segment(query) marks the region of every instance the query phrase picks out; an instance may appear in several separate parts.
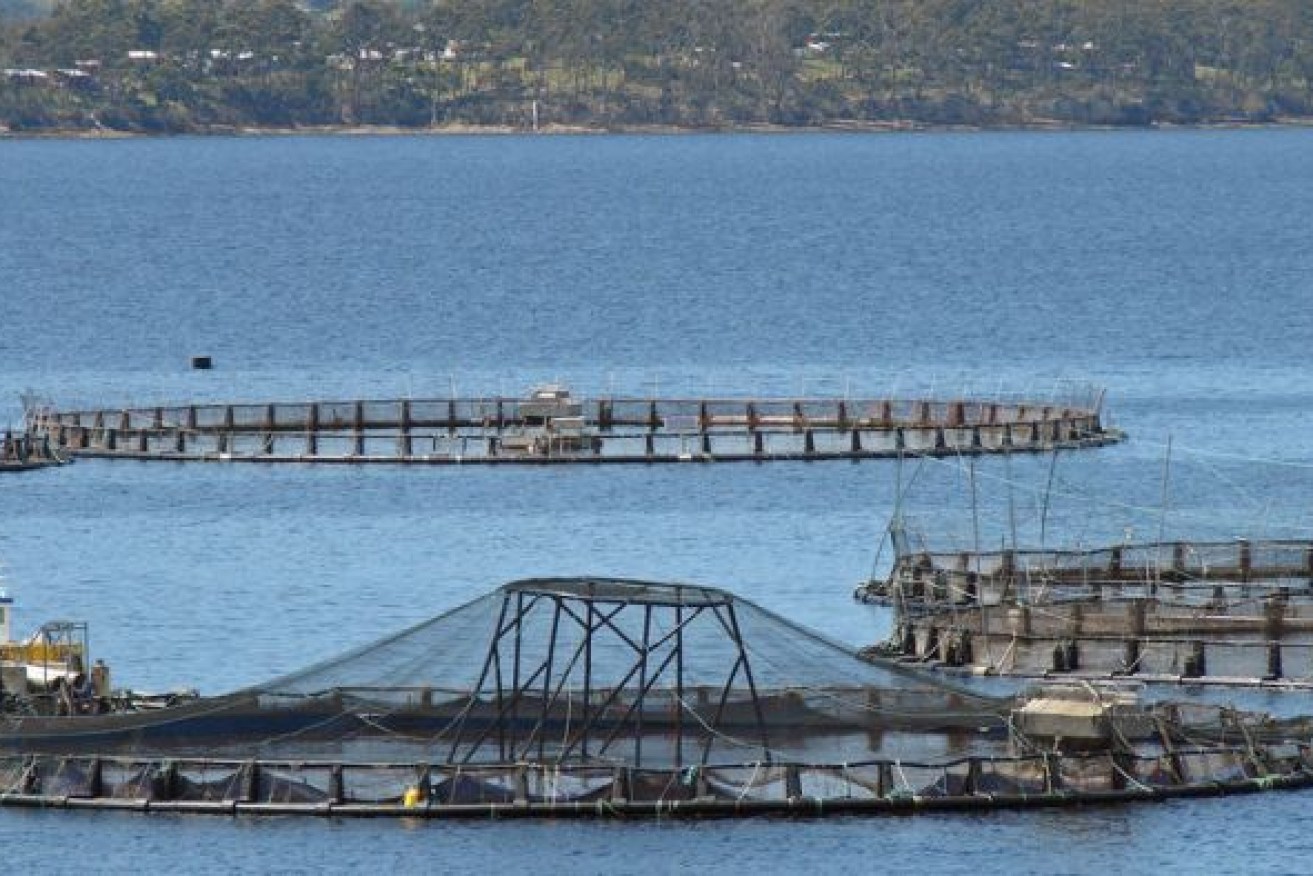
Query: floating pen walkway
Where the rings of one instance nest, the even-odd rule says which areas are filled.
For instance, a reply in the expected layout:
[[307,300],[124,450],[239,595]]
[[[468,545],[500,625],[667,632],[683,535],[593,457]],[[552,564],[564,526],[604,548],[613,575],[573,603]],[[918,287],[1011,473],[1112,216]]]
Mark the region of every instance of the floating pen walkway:
[[525,397],[410,399],[174,405],[120,409],[36,411],[32,425],[57,446],[79,456],[149,460],[210,460],[260,462],[467,464],[626,463],[857,459],[903,456],[1036,452],[1099,446],[1121,440],[1123,433],[1102,425],[1099,407],[1038,402],[910,399],[771,398],[576,398],[560,387],[544,387]]
[[871,761],[838,764],[756,763],[645,769],[616,765],[535,764],[351,763],[43,754],[0,755],[0,807],[232,816],[391,817],[449,819],[504,819],[743,818],[755,816],[801,816],[884,815],[1110,805],[1181,798],[1214,797],[1306,788],[1313,784],[1313,754],[1307,744],[1185,747],[1145,754],[1125,752],[1043,752],[995,757],[964,757],[945,762]]

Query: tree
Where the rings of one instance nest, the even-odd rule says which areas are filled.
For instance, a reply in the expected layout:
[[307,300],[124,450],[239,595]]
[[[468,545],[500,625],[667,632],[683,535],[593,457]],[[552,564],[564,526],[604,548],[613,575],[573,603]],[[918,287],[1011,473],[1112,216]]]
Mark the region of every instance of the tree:
[[67,0],[56,6],[44,30],[52,55],[51,60],[61,66],[71,65],[77,59],[99,59],[107,65],[122,64],[129,50],[136,49],[137,31],[135,10],[130,6],[128,0]]

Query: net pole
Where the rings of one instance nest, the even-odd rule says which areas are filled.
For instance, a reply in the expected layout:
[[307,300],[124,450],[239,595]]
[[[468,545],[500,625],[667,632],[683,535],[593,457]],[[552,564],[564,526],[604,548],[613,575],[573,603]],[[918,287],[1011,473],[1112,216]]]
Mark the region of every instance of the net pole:
[[677,603],[675,607],[676,629],[675,645],[676,673],[675,734],[675,768],[681,768],[683,764],[683,727],[684,693],[683,685],[684,673],[683,634],[683,587],[676,590]]
[[652,611],[651,604],[646,604],[644,610],[642,649],[640,655],[640,671],[638,699],[634,706],[637,710],[635,718],[635,727],[634,764],[637,768],[642,766],[642,749],[644,726],[644,708],[648,683],[648,662],[650,654],[650,634]]
[[[556,595],[553,599],[554,609],[549,638],[543,682],[541,715],[538,734],[538,754],[540,762],[545,760],[545,740],[546,734],[540,729],[545,727],[548,716],[549,705],[551,701],[551,679],[553,668],[553,662],[558,634],[560,618],[562,613],[562,598]],[[526,754],[532,743],[532,739],[527,739],[525,748]]]
[[[512,685],[513,697],[510,715],[510,746],[513,753],[515,746],[515,736],[518,726],[519,703],[521,688],[521,671],[523,628],[524,606],[524,594],[521,590],[517,595],[516,616],[514,621],[515,637],[514,635],[512,670]],[[503,739],[507,735],[503,728]]]
[[588,741],[590,729],[590,705],[591,699],[593,663],[592,659],[593,647],[593,638],[596,631],[594,601],[590,598],[587,603],[587,607],[585,627],[583,689],[582,703],[583,713],[580,746],[581,755],[584,761],[588,761]]
[[474,706],[486,680],[496,652],[496,644],[504,632],[503,626],[510,601],[504,596],[499,614],[494,637],[491,643],[478,680],[470,693],[470,702],[468,706],[462,713],[453,738],[452,745],[449,755],[449,762],[455,762],[469,712]]

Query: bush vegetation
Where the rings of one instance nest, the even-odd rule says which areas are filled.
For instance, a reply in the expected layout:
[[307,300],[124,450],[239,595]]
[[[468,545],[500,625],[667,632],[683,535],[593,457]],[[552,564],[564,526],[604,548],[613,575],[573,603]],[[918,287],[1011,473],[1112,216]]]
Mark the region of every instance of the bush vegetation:
[[1129,126],[1271,121],[1313,116],[1313,4],[1305,0],[661,0],[348,0],[343,5],[307,6],[287,0],[62,0],[48,9],[35,0],[0,0],[0,124],[14,131],[89,129],[165,132],[342,125],[530,127],[534,122],[590,128],[864,125],[1030,126],[1051,124]]

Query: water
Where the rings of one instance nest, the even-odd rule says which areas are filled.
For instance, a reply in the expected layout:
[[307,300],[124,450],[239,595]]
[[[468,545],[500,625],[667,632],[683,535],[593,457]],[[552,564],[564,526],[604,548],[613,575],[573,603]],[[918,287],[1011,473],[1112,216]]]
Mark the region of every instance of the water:
[[[1047,397],[1089,380],[1109,388],[1108,413],[1132,438],[1118,447],[1059,458],[911,464],[848,463],[515,470],[151,465],[92,461],[0,481],[0,554],[25,627],[53,617],[84,617],[118,681],[147,689],[191,684],[213,693],[286,672],[447,608],[519,575],[589,573],[690,580],[727,587],[844,641],[863,645],[885,635],[887,614],[850,602],[851,587],[888,559],[878,540],[900,487],[913,483],[903,509],[942,538],[990,547],[1011,536],[1054,544],[1196,536],[1311,537],[1313,390],[1309,367],[1313,131],[853,136],[303,138],[0,142],[0,422],[19,420],[18,392],[31,387],[63,405],[516,392],[555,379],[587,392],[702,393],[1024,392]],[[1008,866],[1019,872],[1192,871],[1200,860],[1253,872],[1296,872],[1308,850],[1298,834],[1307,793],[1081,811],[875,820],[675,824],[305,822],[0,811],[0,837],[13,868],[333,871],[437,865],[447,870],[568,866],[581,871],[867,869],[875,858],[942,872]],[[189,371],[191,355],[212,355],[215,371]]]

